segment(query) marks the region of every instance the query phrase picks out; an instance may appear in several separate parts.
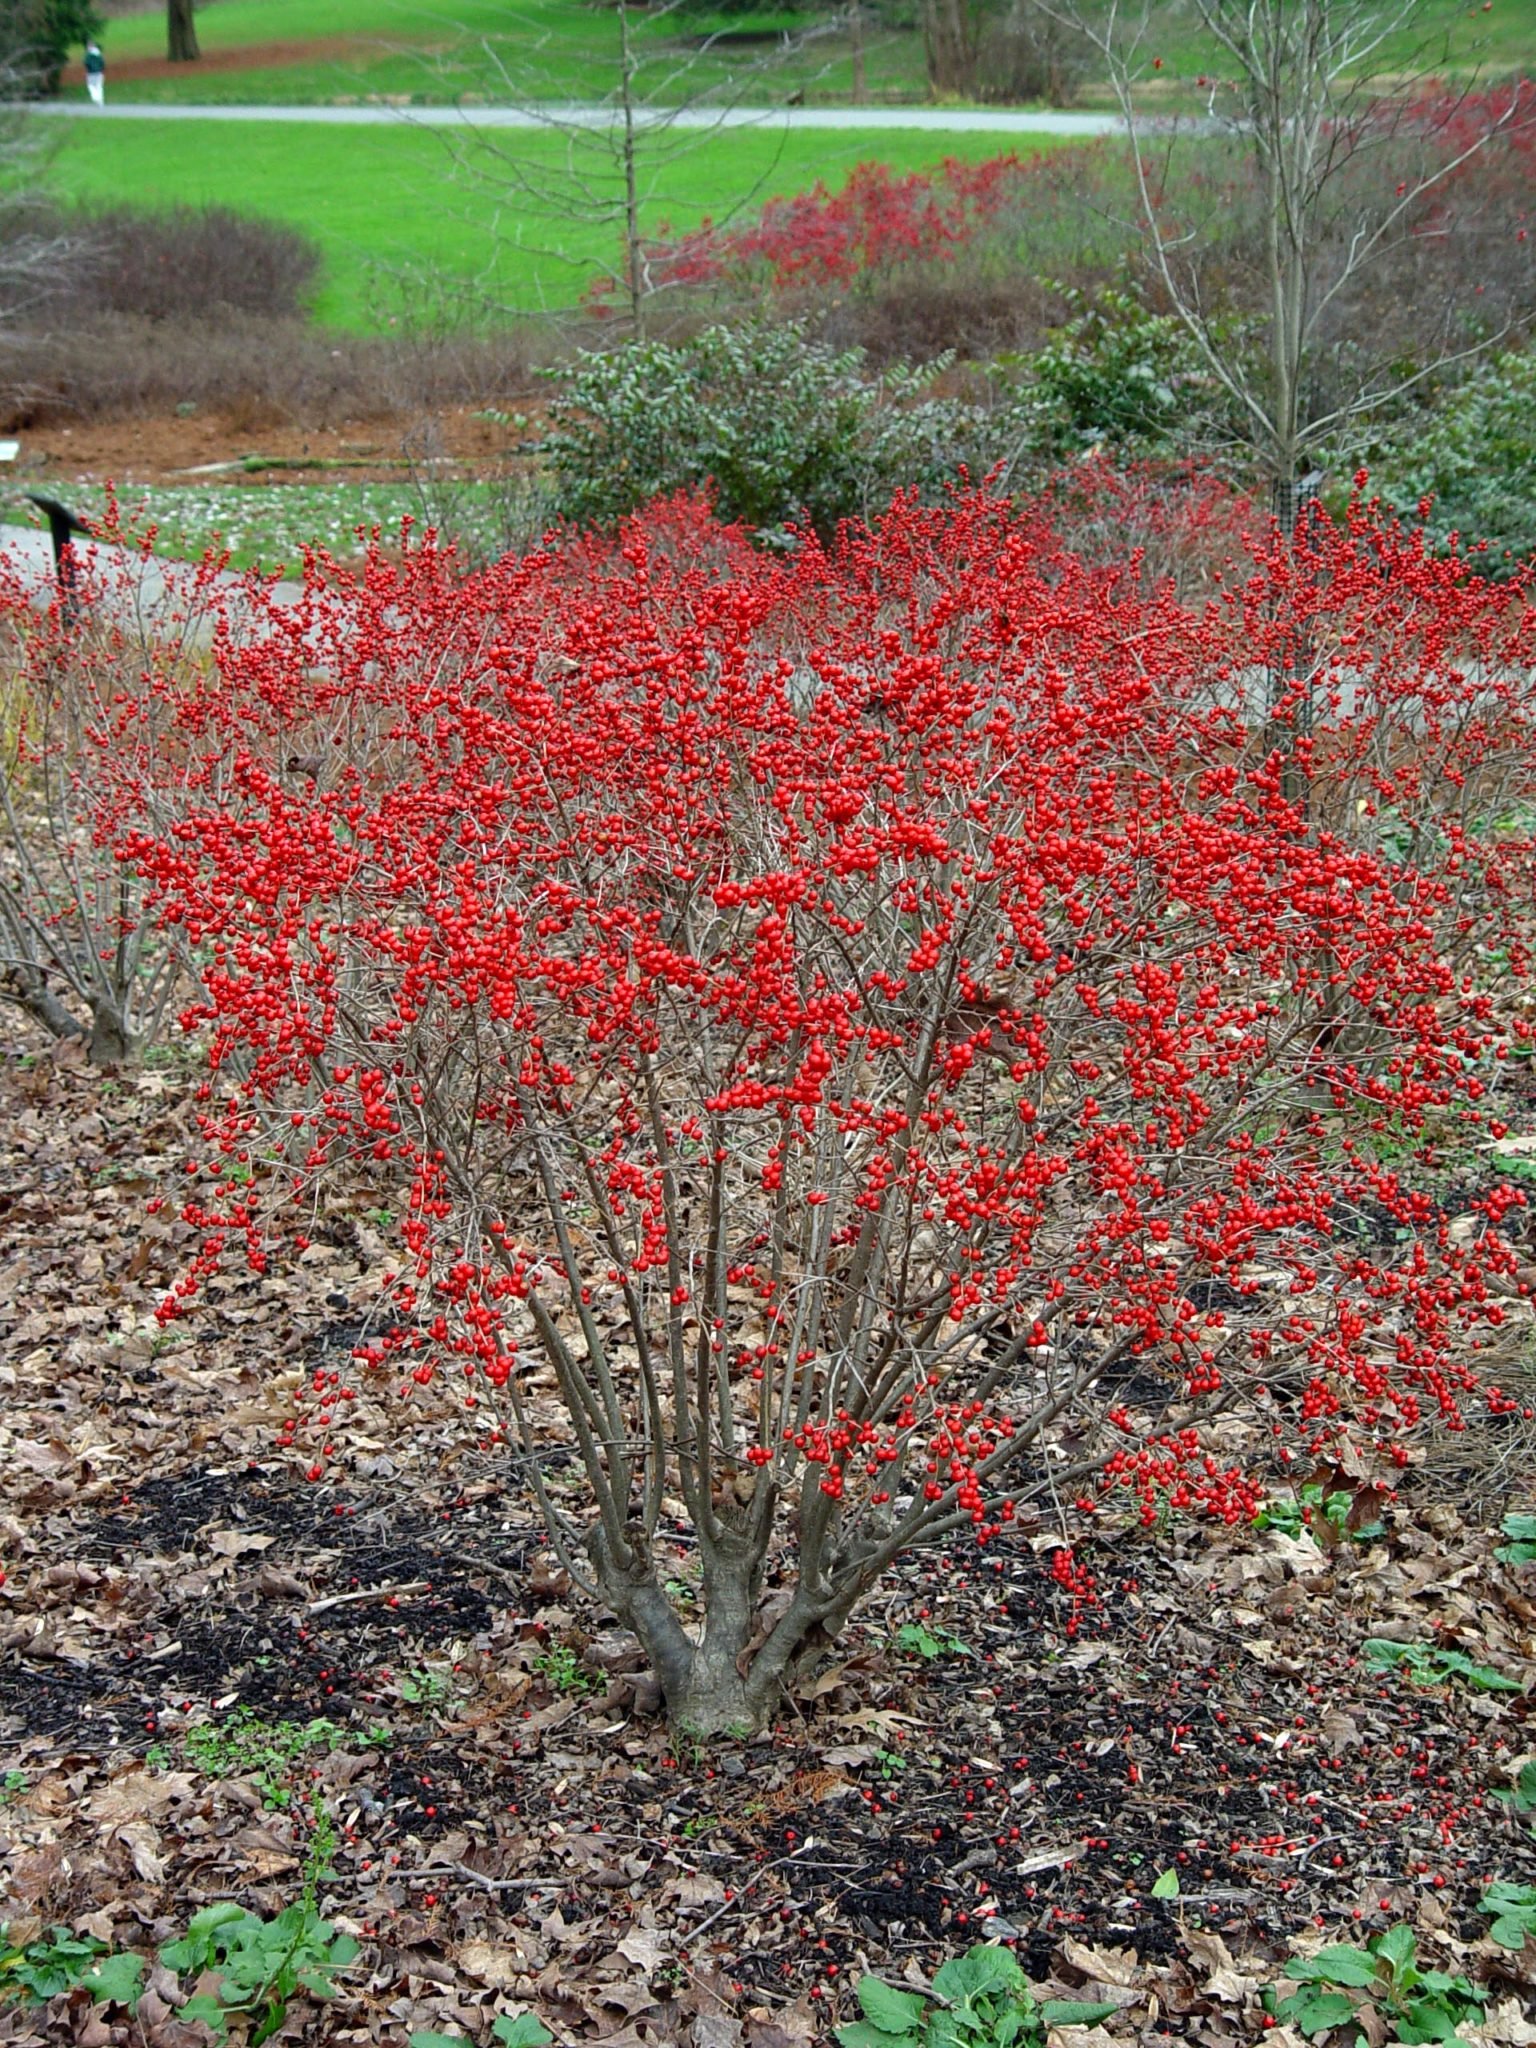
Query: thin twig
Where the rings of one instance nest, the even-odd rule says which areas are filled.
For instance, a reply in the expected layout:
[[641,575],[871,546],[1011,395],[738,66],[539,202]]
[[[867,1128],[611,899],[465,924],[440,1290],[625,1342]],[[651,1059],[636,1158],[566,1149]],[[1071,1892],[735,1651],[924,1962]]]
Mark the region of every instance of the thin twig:
[[410,1582],[389,1583],[324,1597],[310,1603],[307,1612],[312,1615],[343,1606],[404,1595],[412,1595],[430,1590],[431,1581],[414,1581]]
[[459,1861],[446,1861],[441,1865],[380,1872],[385,1881],[440,1879],[450,1875],[457,1875],[491,1892],[564,1890],[565,1880],[558,1876],[538,1878],[494,1879]]

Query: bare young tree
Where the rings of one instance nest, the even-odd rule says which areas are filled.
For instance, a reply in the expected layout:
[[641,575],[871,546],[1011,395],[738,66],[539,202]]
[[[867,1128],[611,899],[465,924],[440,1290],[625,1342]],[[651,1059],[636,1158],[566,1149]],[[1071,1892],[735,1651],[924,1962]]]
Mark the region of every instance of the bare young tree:
[[[1464,171],[1532,121],[1536,108],[1521,93],[1428,95],[1447,54],[1430,32],[1427,0],[1193,0],[1219,75],[1198,81],[1209,97],[1204,117],[1172,121],[1149,112],[1143,83],[1161,64],[1154,41],[1154,9],[1134,16],[1117,0],[1100,8],[1042,0],[1091,39],[1103,59],[1130,135],[1140,236],[1157,286],[1229,403],[1285,518],[1321,448],[1421,385],[1495,344],[1509,331],[1514,301],[1469,303],[1456,289],[1439,289],[1439,304],[1412,297],[1414,279],[1448,236],[1477,237],[1478,200]],[[1233,230],[1246,235],[1260,302],[1237,310],[1252,316],[1258,345],[1233,347],[1230,285]],[[1404,301],[1396,324],[1356,318],[1385,283]]]
[[[718,53],[713,35],[662,44],[653,33],[657,19],[676,12],[675,4],[637,10],[630,0],[617,0],[613,87],[604,103],[577,107],[534,93],[535,78],[511,71],[494,45],[485,45],[507,100],[523,117],[520,128],[473,126],[445,132],[459,178],[494,192],[521,242],[601,277],[636,338],[646,333],[654,297],[668,282],[653,263],[645,224],[657,206],[688,203],[675,174],[683,160],[744,119],[747,98],[792,46],[786,42],[722,79],[704,69]],[[613,254],[594,253],[588,241],[578,254],[563,246],[562,229],[609,229]],[[839,29],[841,16],[813,25],[793,48]],[[736,201],[731,212],[749,204],[771,174],[771,164]],[[557,151],[529,150],[524,138],[533,133],[559,142]]]

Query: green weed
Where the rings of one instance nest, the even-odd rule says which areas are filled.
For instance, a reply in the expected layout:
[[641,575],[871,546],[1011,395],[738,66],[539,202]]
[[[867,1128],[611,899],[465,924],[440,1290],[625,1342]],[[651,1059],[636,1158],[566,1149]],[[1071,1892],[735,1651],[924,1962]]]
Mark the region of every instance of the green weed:
[[[515,2017],[503,2014],[492,2021],[491,2038],[505,2048],[545,2048],[554,2038],[532,2014],[525,2013]],[[457,2033],[449,2034],[427,2030],[414,2031],[409,2038],[409,2048],[468,2048],[467,2037]]]
[[947,1961],[935,1975],[930,1994],[897,1988],[870,1974],[861,1977],[856,1991],[864,2018],[836,2029],[841,2048],[1044,2048],[1047,2027],[1093,2024],[1118,2009],[1111,2004],[1059,2001],[1036,2002],[1028,1980],[1010,1950],[976,1943],[965,1956]]
[[402,1700],[410,1704],[432,1708],[441,1704],[448,1698],[450,1687],[448,1678],[442,1673],[426,1668],[400,1676],[397,1682],[397,1689]]
[[1501,1524],[1501,1532],[1512,1540],[1495,1551],[1496,1560],[1506,1564],[1523,1564],[1536,1562],[1536,1514],[1511,1512],[1505,1516]]
[[0,1929],[0,1996],[19,1994],[30,2003],[40,2004],[61,1993],[76,1989],[97,1967],[98,1959],[107,1953],[107,1944],[93,1937],[78,1935],[61,1926],[55,1926],[47,1933],[20,1947],[8,1945]]
[[940,1627],[930,1627],[922,1623],[907,1623],[897,1630],[897,1643],[902,1650],[926,1661],[934,1661],[957,1656],[974,1657],[975,1652],[959,1637]]
[[[1480,1909],[1492,1919],[1488,1935],[1498,1945],[1517,1952],[1522,1950],[1527,1939],[1536,1935],[1536,1887],[1515,1885],[1501,1881],[1490,1886],[1480,1901]],[[1536,1766],[1528,1767],[1529,1774],[1536,1776]]]
[[582,1695],[597,1689],[598,1681],[580,1665],[575,1651],[567,1645],[554,1645],[533,1660],[533,1669],[543,1677],[551,1690],[561,1694]]
[[[235,2018],[248,2027],[248,2048],[259,2048],[284,2024],[290,2000],[298,1993],[324,2001],[335,1994],[335,1976],[359,1954],[358,1943],[318,1917],[311,1902],[293,1905],[268,1920],[232,1902],[218,1902],[193,1916],[185,1935],[163,1945],[158,1952],[159,1964],[178,1975],[205,1978],[209,1987],[186,1999],[177,2009],[178,2020],[203,2021],[218,2042],[225,2041]],[[109,1952],[104,1942],[57,1927],[24,1947],[6,1950],[0,1936],[0,1998],[11,1993],[34,2005],[79,1989],[99,2003],[124,2006],[136,2013],[146,1958],[134,1951]]]
[[1521,1692],[1520,1683],[1488,1665],[1478,1663],[1462,1652],[1438,1646],[1395,1642],[1383,1639],[1368,1639],[1362,1647],[1367,1665],[1382,1670],[1397,1668],[1403,1670],[1417,1685],[1438,1686],[1457,1679],[1476,1692]]
[[347,1740],[345,1730],[323,1717],[303,1724],[291,1721],[265,1722],[252,1708],[238,1708],[225,1722],[188,1728],[184,1741],[190,1761],[206,1776],[217,1779],[255,1778],[265,1806],[281,1810],[290,1807],[294,1799],[293,1773],[300,1760],[312,1751],[332,1752]]
[[269,1921],[227,1901],[207,1908],[192,1918],[185,1937],[160,1949],[160,1962],[180,1974],[216,1974],[216,1988],[190,1998],[179,2010],[179,2018],[204,2020],[219,2041],[226,2039],[231,2019],[239,2015],[254,2022],[250,2048],[258,2048],[282,2026],[289,2000],[299,1990],[320,2001],[334,1996],[334,1975],[356,1958],[360,1945],[350,1936],[340,1935],[307,1904],[290,1906]]
[[1369,1543],[1385,1535],[1385,1524],[1378,1518],[1351,1530],[1347,1525],[1353,1502],[1352,1494],[1336,1490],[1325,1495],[1321,1484],[1305,1484],[1296,1496],[1266,1502],[1254,1517],[1254,1527],[1261,1530],[1274,1529],[1293,1538],[1299,1537],[1305,1530],[1315,1528],[1319,1516],[1341,1536],[1358,1543]]
[[1507,1803],[1515,1812],[1525,1815],[1536,1813],[1536,1761],[1524,1763],[1512,1788],[1496,1790],[1493,1796]]
[[1383,2019],[1393,2023],[1390,2037],[1404,2044],[1457,2041],[1461,2021],[1481,2019],[1485,1999],[1466,1977],[1419,1967],[1415,1935],[1401,1924],[1369,1938],[1364,1949],[1339,1943],[1306,1958],[1293,1958],[1283,1974],[1299,1988],[1282,1999],[1274,1986],[1265,1996],[1266,2009],[1277,2019],[1293,2023],[1309,2038],[1344,2030],[1341,2041],[1353,2045],[1382,2037],[1358,2016],[1366,2006],[1373,2008],[1377,2028]]

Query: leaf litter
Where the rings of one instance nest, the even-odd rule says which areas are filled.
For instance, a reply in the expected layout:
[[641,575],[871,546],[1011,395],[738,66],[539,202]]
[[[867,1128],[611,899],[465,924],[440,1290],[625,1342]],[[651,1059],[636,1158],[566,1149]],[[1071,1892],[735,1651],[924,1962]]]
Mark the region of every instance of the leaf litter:
[[[1048,1531],[909,1562],[886,1581],[824,1672],[765,1738],[697,1757],[678,1752],[636,1643],[572,1594],[498,1458],[468,1443],[456,1417],[361,1395],[348,1451],[318,1484],[274,1441],[308,1372],[350,1354],[383,1244],[360,1204],[282,1276],[221,1275],[200,1315],[165,1337],[153,1312],[186,1247],[185,1232],[144,1205],[183,1156],[190,1081],[174,1072],[107,1078],[44,1054],[0,1068],[0,1472],[0,1741],[9,1789],[0,1808],[1,1912],[17,1942],[58,1924],[148,1953],[216,1898],[275,1915],[310,1878],[325,1916],[364,1947],[328,2007],[295,2003],[282,2038],[403,2047],[414,2029],[486,2039],[497,2012],[531,2006],[561,2041],[769,2048],[830,2039],[864,1971],[918,1986],[975,1939],[1006,1939],[1046,1994],[1111,2003],[1114,2017],[1073,2043],[1291,2041],[1289,2028],[1263,2028],[1259,1998],[1300,1942],[1354,1941],[1404,1920],[1443,1964],[1487,1977],[1486,2042],[1530,2042],[1536,1955],[1494,1946],[1475,1903],[1490,1880],[1536,1881],[1536,1834],[1503,1794],[1535,1754],[1536,1570],[1494,1561],[1498,1537],[1425,1488],[1384,1506],[1382,1536],[1108,1528],[1088,1547],[1102,1604],[1078,1616],[1041,1567]],[[162,1970],[135,2023],[76,1994],[45,2009],[0,2008],[0,2041],[195,2043]],[[1480,1693],[1371,1664],[1367,1640],[1432,1645],[1495,1669],[1520,1690]]]

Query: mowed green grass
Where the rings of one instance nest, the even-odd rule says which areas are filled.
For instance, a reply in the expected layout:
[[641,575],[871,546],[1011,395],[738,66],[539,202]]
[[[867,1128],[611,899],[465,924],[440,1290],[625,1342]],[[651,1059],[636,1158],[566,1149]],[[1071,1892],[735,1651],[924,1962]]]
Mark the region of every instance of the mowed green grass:
[[[220,0],[195,15],[200,47],[209,58],[249,51],[249,61],[235,69],[191,64],[161,78],[126,78],[116,91],[135,100],[217,103],[316,103],[374,97],[450,103],[464,96],[599,100],[614,90],[620,31],[615,7],[569,0],[329,0],[322,8],[301,0]],[[826,33],[824,24],[807,40],[814,16],[769,9],[729,15],[632,10],[631,43],[642,60],[641,91],[674,104],[703,90],[756,103],[779,102],[798,88],[810,99],[834,102],[851,94],[851,60],[847,38]],[[924,97],[922,42],[914,30],[893,31],[871,25],[866,35],[866,88],[875,100]],[[102,37],[110,82],[135,60],[165,57],[164,8],[111,21]],[[263,56],[275,44],[317,43],[314,57],[275,66]],[[697,42],[723,32],[733,40],[701,53]],[[798,48],[776,50],[773,39],[787,35]]]
[[[221,0],[198,8],[197,30],[205,55],[249,52],[249,61],[234,66],[188,65],[167,76],[124,80],[117,92],[145,101],[284,103],[409,96],[419,102],[453,101],[461,97],[602,99],[613,90],[618,39],[616,9],[588,0],[328,0]],[[706,88],[757,103],[774,102],[799,89],[809,103],[846,101],[852,94],[850,44],[811,15],[766,7],[748,14],[631,10],[632,43],[649,61],[641,90],[673,103]],[[1494,0],[1486,13],[1479,0],[1424,0],[1414,23],[1389,36],[1371,60],[1382,75],[1507,73],[1536,68],[1536,0]],[[1202,32],[1193,0],[1164,0],[1152,11],[1140,55],[1163,60],[1154,98],[1174,100],[1197,73],[1226,69],[1214,44]],[[923,99],[926,90],[922,40],[916,29],[870,24],[865,31],[867,90],[874,101]],[[163,7],[110,21],[103,37],[110,71],[165,55]],[[268,55],[274,45],[316,44],[314,56],[273,66]],[[787,54],[741,38],[785,33],[801,46]],[[736,39],[685,62],[698,39],[722,32]],[[1090,70],[1084,97],[1098,102],[1104,87]]]
[[[297,226],[320,244],[325,275],[313,312],[324,325],[355,330],[377,329],[445,291],[489,311],[557,309],[576,305],[599,270],[615,263],[621,246],[617,219],[540,217],[518,198],[498,149],[534,170],[559,174],[566,161],[567,139],[541,130],[503,132],[490,141],[459,131],[414,130],[405,122],[376,126],[143,120],[119,123],[70,122],[54,163],[53,178],[63,196],[88,204],[218,205]],[[750,128],[697,136],[671,135],[642,157],[647,228],[683,230],[823,180],[836,187],[859,162],[882,160],[901,173],[934,164],[946,155],[982,160],[1009,147],[1053,146],[1053,139],[881,133],[776,133]],[[621,195],[620,170],[609,155],[588,150],[582,166],[599,196],[616,206]]]

